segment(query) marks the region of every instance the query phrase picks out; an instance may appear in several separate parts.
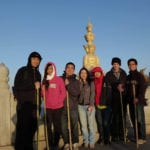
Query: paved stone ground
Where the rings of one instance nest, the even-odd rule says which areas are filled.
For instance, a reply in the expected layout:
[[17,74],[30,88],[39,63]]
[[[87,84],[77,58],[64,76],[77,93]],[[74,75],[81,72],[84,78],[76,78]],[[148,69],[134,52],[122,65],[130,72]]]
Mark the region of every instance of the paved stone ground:
[[[98,144],[96,144],[94,150],[136,150],[136,144],[133,142],[128,142],[125,144],[120,143],[116,143],[112,142],[111,145],[107,146],[102,145]],[[142,144],[144,145],[139,145],[139,146],[138,150],[149,150],[150,148],[150,134],[148,137],[147,135],[147,139],[146,143]],[[0,150],[14,150],[13,146],[3,146],[5,147],[0,147]],[[39,148],[40,146],[39,150],[44,150],[45,146],[45,141],[40,141],[40,145]],[[79,148],[79,150],[88,150],[88,148],[83,148],[81,145]],[[82,143],[81,141],[82,141],[80,138],[80,146]],[[60,144],[61,146],[63,145],[61,144]],[[60,143],[62,143],[61,141]]]

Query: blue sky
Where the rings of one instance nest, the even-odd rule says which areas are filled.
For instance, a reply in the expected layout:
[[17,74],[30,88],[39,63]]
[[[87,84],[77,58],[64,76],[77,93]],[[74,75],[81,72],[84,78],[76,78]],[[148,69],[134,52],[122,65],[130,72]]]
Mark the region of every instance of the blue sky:
[[116,56],[121,58],[122,62],[122,68],[128,72],[127,63],[126,63],[129,58],[133,57],[137,59],[139,63],[139,69],[147,67],[146,73],[150,72],[150,0],[0,0],[0,63],[4,63],[8,67],[10,72],[9,76],[10,80],[10,84],[13,84],[14,77],[18,69],[22,66],[26,65],[28,56],[33,51],[37,51],[42,55],[43,59],[40,66],[40,70],[43,75],[44,65],[49,61],[53,61],[57,67],[57,74],[61,75],[63,72],[65,64],[70,61],[74,62],[76,65],[76,74],[82,66],[83,56],[86,54],[83,45],[87,44],[84,38],[86,31],[86,27],[88,23],[88,19],[90,16],[90,20],[93,25],[93,32],[96,36],[94,42],[96,46],[95,54],[99,57],[101,67],[107,72],[111,67],[111,59]]

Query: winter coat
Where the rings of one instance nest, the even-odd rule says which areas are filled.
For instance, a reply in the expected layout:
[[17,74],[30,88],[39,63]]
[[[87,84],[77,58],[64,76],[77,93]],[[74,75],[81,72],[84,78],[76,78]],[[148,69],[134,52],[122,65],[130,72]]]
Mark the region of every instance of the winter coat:
[[105,82],[105,78],[102,86],[102,93],[100,98],[100,102],[99,105],[106,106],[110,106],[112,101],[112,89],[110,84],[109,86],[109,84]]
[[82,105],[89,105],[93,106],[95,102],[95,89],[94,82],[91,82],[89,86],[89,83],[87,82],[84,84],[81,80],[80,85],[80,92],[81,90],[79,98],[79,104]]
[[146,82],[144,77],[141,73],[136,70],[134,71],[130,71],[128,76],[127,77],[126,87],[127,91],[127,98],[129,103],[133,103],[134,96],[133,95],[133,83],[135,86],[135,98],[139,98],[138,99],[139,102],[137,103],[146,104],[145,97],[146,88],[147,88]]
[[[54,63],[50,62],[46,65],[46,67],[49,63],[50,64],[53,66],[53,73],[51,77],[51,79],[47,79],[49,83],[49,85],[47,89],[46,90],[46,87],[44,91],[42,91],[42,95],[46,94],[45,95],[46,101],[46,108],[55,109],[56,109],[60,108],[64,106],[64,100],[66,96],[66,91],[64,83],[61,77],[58,77],[56,74],[56,67]],[[45,90],[45,93],[44,92]]]
[[[64,75],[62,77],[65,82],[66,77],[68,80],[69,80],[69,84],[65,86],[67,87],[66,88],[68,95],[70,110],[78,110],[78,99],[80,92],[80,84],[78,80],[76,79],[76,75],[74,74],[71,76],[67,77]],[[67,107],[67,96],[64,102],[65,110]]]
[[[29,58],[28,61],[28,65],[21,68],[17,71],[14,81],[14,85],[13,90],[14,95],[17,100],[19,104],[26,102],[30,102],[34,104],[36,104],[37,95],[36,94],[35,83],[36,81],[41,82],[41,75],[39,71],[38,72],[38,68],[32,68],[31,63],[31,58]],[[40,100],[40,96],[39,94],[39,98]]]
[[107,74],[106,72],[105,80],[106,84],[110,85],[112,90],[112,99],[111,104],[112,108],[114,111],[118,111],[119,107],[120,109],[121,103],[121,99],[119,90],[117,88],[119,84],[122,84],[124,88],[124,92],[122,92],[123,99],[123,103],[126,103],[125,94],[125,90],[126,76],[127,78],[126,72],[122,69],[120,67],[120,75],[118,79],[117,78],[114,74],[113,67]]

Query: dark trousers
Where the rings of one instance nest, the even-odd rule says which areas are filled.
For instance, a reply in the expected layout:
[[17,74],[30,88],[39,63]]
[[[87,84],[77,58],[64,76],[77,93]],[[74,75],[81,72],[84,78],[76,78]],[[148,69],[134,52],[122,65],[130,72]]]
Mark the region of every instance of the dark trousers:
[[105,143],[109,142],[110,138],[110,129],[111,115],[111,110],[108,106],[108,108],[102,110],[102,119],[104,134],[104,141]]
[[16,133],[15,146],[15,150],[33,150],[33,138],[37,128],[37,127],[36,110],[34,105],[33,104],[28,102],[28,103],[21,104],[21,105],[17,110],[17,118]]
[[105,143],[109,142],[110,134],[110,130],[111,114],[111,110],[108,106],[106,109],[101,109],[101,110],[97,108],[96,109],[96,119],[97,123],[98,131],[100,135],[100,139],[101,138],[103,139]]
[[47,126],[48,134],[48,139],[50,148],[54,147],[58,147],[60,137],[61,133],[61,120],[62,108],[58,108],[60,109],[46,109]]
[[112,140],[123,140],[124,138],[124,134],[125,134],[124,132],[126,128],[126,117],[127,105],[125,104],[124,103],[121,107],[121,103],[120,105],[115,104],[117,105],[114,104],[113,106],[114,106],[112,110],[112,121],[111,128]]
[[[138,138],[140,139],[144,139],[146,138],[146,134],[145,121],[144,106],[144,104],[137,104],[136,107],[137,120],[138,126]],[[135,134],[135,114],[134,109],[135,111],[134,106],[134,104],[130,103],[129,106],[130,115],[131,119],[134,129],[134,136]]]
[[[72,143],[77,143],[79,142],[78,131],[78,110],[71,110],[70,113],[70,117],[71,131],[72,139]],[[68,118],[66,109],[63,109],[62,116],[62,134],[65,145],[67,143],[69,143],[69,138],[68,123]]]

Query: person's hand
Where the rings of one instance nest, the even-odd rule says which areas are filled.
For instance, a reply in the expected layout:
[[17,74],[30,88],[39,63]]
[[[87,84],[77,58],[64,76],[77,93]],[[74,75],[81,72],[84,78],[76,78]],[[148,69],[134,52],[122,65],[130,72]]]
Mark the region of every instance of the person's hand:
[[124,91],[123,84],[118,84],[117,88],[119,92],[123,92]]
[[65,85],[68,85],[69,83],[69,81],[66,77],[65,81]]
[[45,92],[45,85],[42,85],[42,91]]
[[133,101],[133,104],[137,104],[139,100],[137,99],[139,98],[135,98]]
[[38,89],[40,88],[40,82],[36,81],[38,82],[35,82],[35,88]]
[[88,111],[92,112],[94,108],[94,106],[90,106],[89,104]]

